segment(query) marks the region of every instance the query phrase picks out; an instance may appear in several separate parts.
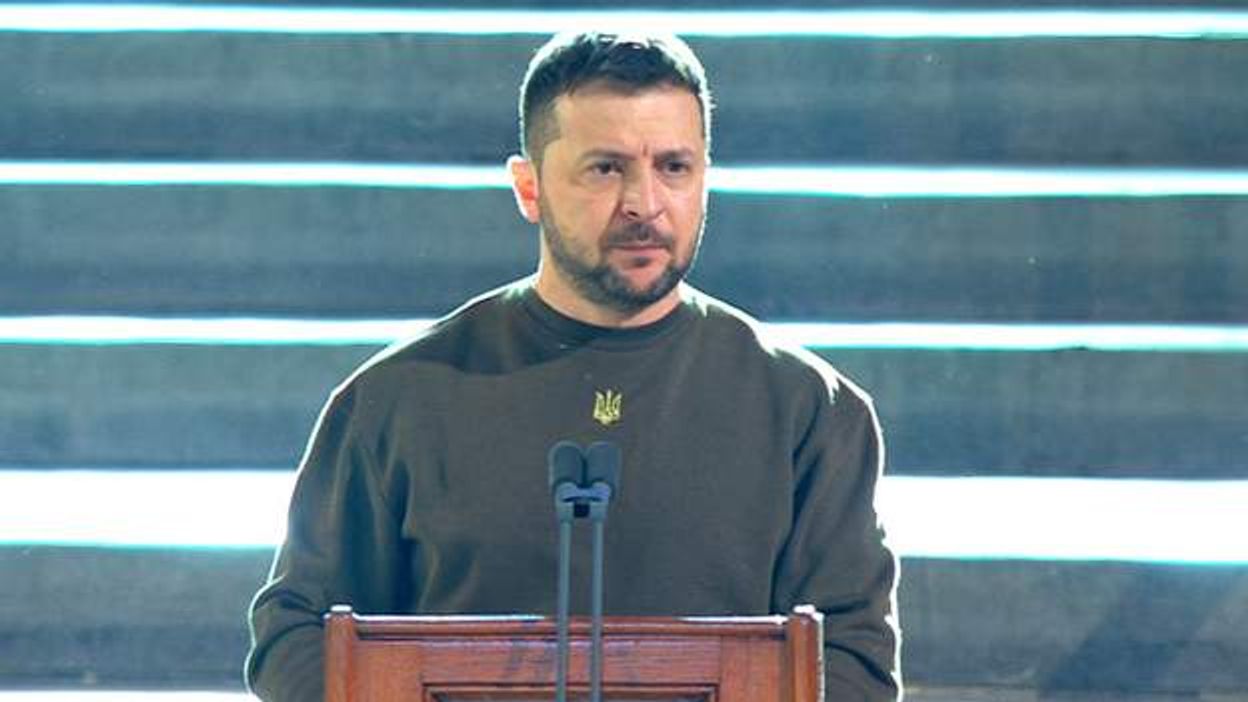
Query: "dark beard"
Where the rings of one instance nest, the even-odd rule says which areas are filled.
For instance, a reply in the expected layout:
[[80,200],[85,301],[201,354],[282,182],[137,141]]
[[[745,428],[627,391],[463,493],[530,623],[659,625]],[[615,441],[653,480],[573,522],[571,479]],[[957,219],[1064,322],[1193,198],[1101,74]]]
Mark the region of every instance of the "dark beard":
[[671,237],[662,234],[646,224],[637,224],[609,233],[602,247],[604,250],[617,245],[649,241],[664,247],[669,253],[668,264],[659,276],[643,289],[637,290],[606,261],[606,257],[597,265],[588,265],[569,250],[562,234],[552,220],[543,212],[541,222],[543,236],[551,253],[554,265],[564,273],[581,296],[593,303],[619,313],[629,314],[638,312],[662,299],[682,281],[691,267],[696,254],[697,244],[695,239],[694,253],[683,263],[678,260]]

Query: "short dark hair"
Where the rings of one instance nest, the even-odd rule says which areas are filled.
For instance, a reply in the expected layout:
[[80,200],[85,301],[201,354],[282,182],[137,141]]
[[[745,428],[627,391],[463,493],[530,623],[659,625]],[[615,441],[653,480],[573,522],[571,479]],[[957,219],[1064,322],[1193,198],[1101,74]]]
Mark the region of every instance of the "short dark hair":
[[698,100],[702,118],[702,131],[709,151],[712,101],[703,66],[685,42],[672,35],[641,35],[580,32],[558,34],[537,51],[530,63],[520,90],[520,134],[521,150],[527,158],[539,165],[545,147],[558,136],[554,113],[555,99],[591,84],[600,84],[627,94],[662,85],[669,85],[688,89]]

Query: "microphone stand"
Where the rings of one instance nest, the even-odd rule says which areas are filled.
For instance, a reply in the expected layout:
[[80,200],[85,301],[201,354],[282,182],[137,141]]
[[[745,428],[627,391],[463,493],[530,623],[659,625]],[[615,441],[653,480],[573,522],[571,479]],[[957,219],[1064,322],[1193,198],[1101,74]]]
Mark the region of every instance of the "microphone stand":
[[620,468],[622,462],[621,451],[618,445],[610,442],[596,442],[588,447],[586,454],[586,476],[592,490],[596,491],[602,498],[590,503],[589,516],[593,529],[593,565],[591,585],[591,653],[590,662],[591,702],[602,702],[603,622],[603,600],[605,523],[611,498],[618,489]]
[[[591,510],[591,519],[593,527],[593,567],[591,591],[592,595],[591,623],[591,649],[590,660],[591,702],[602,702],[602,663],[604,652],[603,633],[603,549],[606,503],[601,510]],[[600,517],[595,518],[594,513],[600,512]]]
[[571,502],[560,503],[557,495],[556,500],[559,525],[559,559],[557,617],[556,698],[556,702],[566,702],[569,649],[569,616],[571,544],[573,509]]
[[556,698],[556,702],[567,702],[567,667],[570,647],[569,636],[570,573],[572,523],[575,517],[577,497],[584,474],[584,453],[579,445],[568,441],[560,441],[553,446],[548,454],[549,484],[552,489],[559,532],[557,613]]
[[557,625],[556,702],[567,702],[567,682],[569,650],[569,621],[571,538],[573,520],[588,517],[593,525],[593,568],[591,588],[592,617],[590,666],[591,702],[601,702],[603,643],[602,631],[603,609],[603,566],[606,516],[612,493],[617,490],[621,453],[617,444],[597,441],[584,452],[574,442],[562,441],[552,447],[548,457],[550,478],[559,530]]

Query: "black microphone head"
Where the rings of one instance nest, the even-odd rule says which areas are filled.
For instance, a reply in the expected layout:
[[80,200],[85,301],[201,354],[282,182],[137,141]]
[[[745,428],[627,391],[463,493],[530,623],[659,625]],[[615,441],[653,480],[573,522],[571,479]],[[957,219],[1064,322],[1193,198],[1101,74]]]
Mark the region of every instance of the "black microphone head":
[[605,441],[592,443],[585,451],[586,470],[587,484],[602,482],[609,486],[613,493],[618,493],[622,459],[622,451],[617,443]]
[[584,482],[585,472],[585,455],[579,444],[566,440],[558,442],[552,446],[548,454],[549,487],[553,493],[559,485],[569,483],[578,486]]

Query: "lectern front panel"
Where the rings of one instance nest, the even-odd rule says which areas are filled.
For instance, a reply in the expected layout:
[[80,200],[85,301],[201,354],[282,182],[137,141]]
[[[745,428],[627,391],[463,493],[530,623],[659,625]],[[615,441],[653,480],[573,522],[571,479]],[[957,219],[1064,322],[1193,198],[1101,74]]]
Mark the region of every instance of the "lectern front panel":
[[[548,702],[554,698],[556,641],[554,622],[541,618],[447,617],[359,617],[344,606],[327,617],[326,660],[326,702]],[[796,611],[789,617],[711,618],[608,618],[604,625],[603,691],[607,702],[821,702],[820,621],[816,612]],[[571,701],[585,701],[589,684],[589,621],[572,621],[568,673]]]
[[[672,688],[664,686],[658,686],[647,690],[614,690],[608,686],[603,689],[603,698],[609,702],[714,702],[716,698],[714,687],[702,687],[698,689]],[[478,690],[473,691],[461,690],[450,691],[430,690],[427,698],[428,702],[551,702],[554,698],[553,687],[522,691]],[[570,702],[585,702],[590,698],[585,690],[571,689],[568,695]]]

